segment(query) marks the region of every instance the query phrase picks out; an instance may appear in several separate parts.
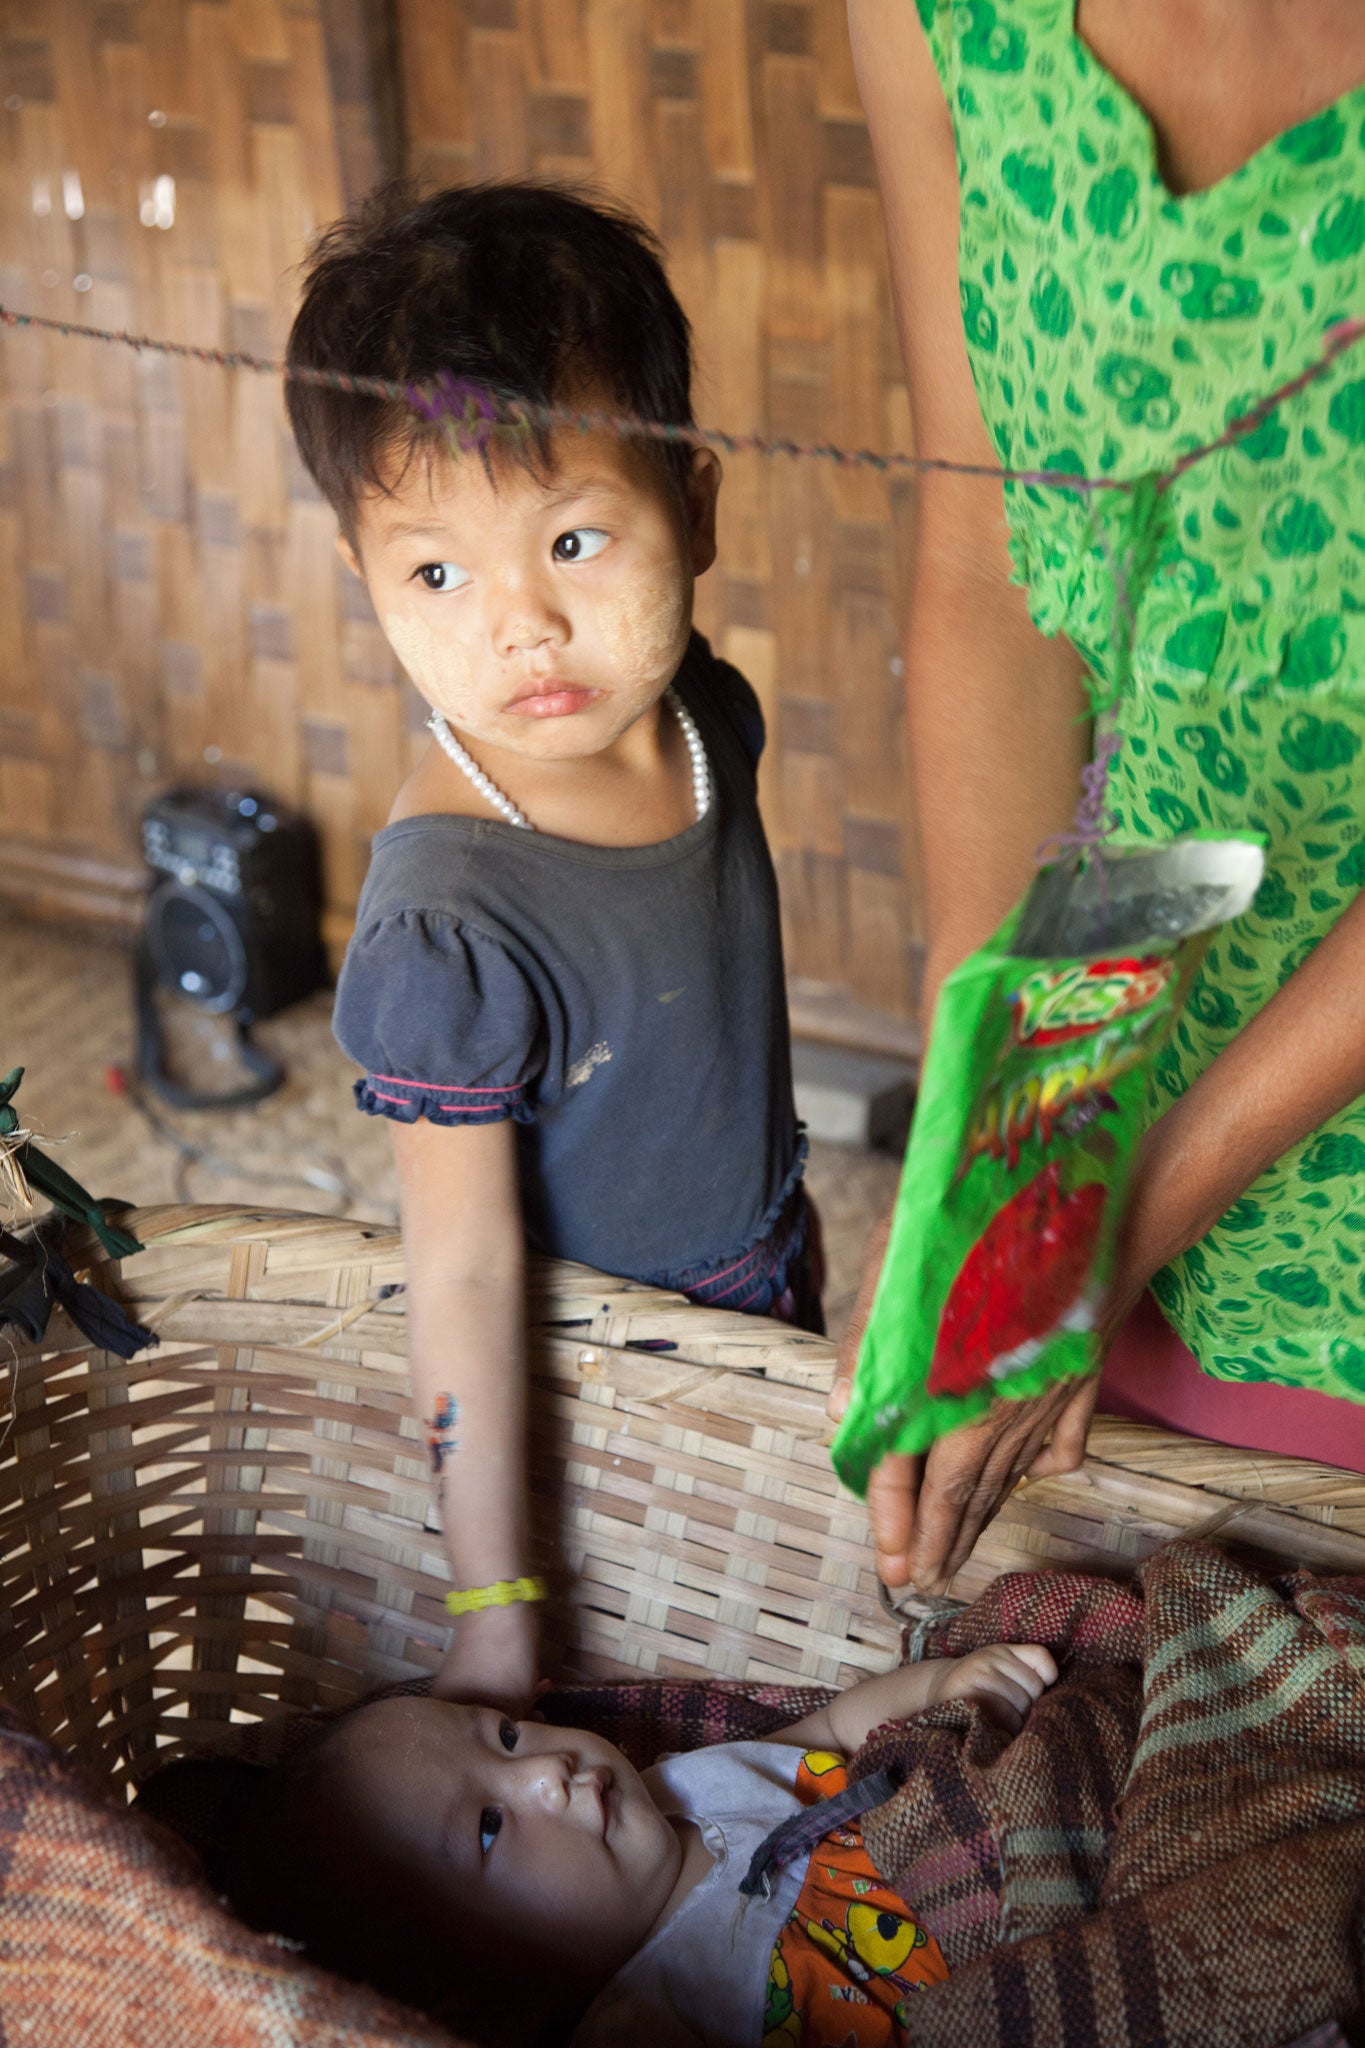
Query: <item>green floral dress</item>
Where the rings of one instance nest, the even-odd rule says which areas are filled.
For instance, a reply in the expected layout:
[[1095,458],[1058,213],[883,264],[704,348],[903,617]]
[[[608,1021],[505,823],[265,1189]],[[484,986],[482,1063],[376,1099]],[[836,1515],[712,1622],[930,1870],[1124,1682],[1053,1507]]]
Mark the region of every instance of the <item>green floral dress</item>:
[[[1149,118],[1076,36],[1072,0],[916,0],[953,113],[960,167],[960,286],[964,325],[981,409],[1003,465],[1140,479],[1218,435],[1230,418],[1317,358],[1331,323],[1365,311],[1365,86],[1273,141],[1213,188],[1178,198],[1163,185]],[[1040,630],[1067,635],[1088,662],[1097,701],[1117,694],[1121,748],[1109,789],[1121,834],[1156,841],[1196,828],[1263,834],[1268,870],[1251,912],[1217,937],[1156,1075],[1154,1114],[1186,1088],[1305,958],[1365,882],[1365,342],[1236,446],[1202,461],[1159,497],[1006,486],[1014,565]],[[1155,1293],[1206,1371],[1220,1378],[1280,1382],[1365,1401],[1365,1097],[1283,1156],[1196,1246],[1156,1277]],[[1121,632],[1114,573],[1126,562],[1132,626]]]

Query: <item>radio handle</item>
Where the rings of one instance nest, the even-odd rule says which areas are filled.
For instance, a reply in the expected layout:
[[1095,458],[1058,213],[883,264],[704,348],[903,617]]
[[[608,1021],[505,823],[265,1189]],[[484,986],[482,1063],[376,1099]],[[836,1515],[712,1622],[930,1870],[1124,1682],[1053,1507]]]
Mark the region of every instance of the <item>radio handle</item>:
[[274,1093],[285,1079],[283,1066],[251,1041],[249,1024],[234,1018],[239,1057],[256,1079],[238,1088],[219,1094],[201,1094],[173,1080],[166,1069],[164,1034],[155,995],[159,980],[144,936],[140,936],[133,957],[133,985],[136,1028],[136,1071],[139,1079],[156,1092],[170,1107],[195,1110],[230,1109],[252,1105]]

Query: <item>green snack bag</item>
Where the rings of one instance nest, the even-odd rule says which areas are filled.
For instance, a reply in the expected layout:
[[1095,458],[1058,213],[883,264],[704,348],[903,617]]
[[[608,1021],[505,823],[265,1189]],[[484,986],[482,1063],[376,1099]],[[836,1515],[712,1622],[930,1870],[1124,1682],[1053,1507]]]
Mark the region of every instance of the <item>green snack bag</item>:
[[1133,1156],[1145,1122],[1151,1062],[1169,1031],[1214,928],[1246,910],[1262,877],[1263,853],[1253,840],[1191,837],[1158,847],[1105,844],[1079,868],[1073,861],[1042,869],[1026,897],[989,941],[945,980],[940,994],[885,1259],[860,1353],[850,1404],[831,1450],[838,1476],[859,1495],[885,1454],[922,1452],[939,1436],[981,1414],[998,1395],[1022,1398],[1099,1365],[1095,1323],[1108,1285]]

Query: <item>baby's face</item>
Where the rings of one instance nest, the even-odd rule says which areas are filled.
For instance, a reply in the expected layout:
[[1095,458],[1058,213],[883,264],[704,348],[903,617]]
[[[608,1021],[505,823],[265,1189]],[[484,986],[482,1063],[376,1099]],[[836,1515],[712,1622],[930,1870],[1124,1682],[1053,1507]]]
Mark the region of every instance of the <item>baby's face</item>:
[[507,1719],[495,1710],[426,1698],[400,1698],[377,1703],[356,1716],[340,1758],[348,1829],[360,1855],[378,1850],[380,1864],[399,1867],[423,1901],[427,1920],[448,1900],[452,1952],[493,1971],[558,1971],[565,1982],[595,1990],[641,1945],[663,1912],[680,1871],[681,1851],[675,1830],[659,1812],[638,1773],[615,1746],[592,1734]]
[[491,472],[477,454],[419,450],[386,493],[370,491],[357,510],[357,554],[342,541],[342,554],[363,574],[385,635],[419,691],[466,738],[541,760],[571,760],[604,752],[658,699],[680,665],[690,630],[693,576],[710,564],[717,465],[707,454],[697,457],[688,504],[680,507],[653,459],[609,434],[566,431],[551,437],[549,464],[529,471],[492,443]]

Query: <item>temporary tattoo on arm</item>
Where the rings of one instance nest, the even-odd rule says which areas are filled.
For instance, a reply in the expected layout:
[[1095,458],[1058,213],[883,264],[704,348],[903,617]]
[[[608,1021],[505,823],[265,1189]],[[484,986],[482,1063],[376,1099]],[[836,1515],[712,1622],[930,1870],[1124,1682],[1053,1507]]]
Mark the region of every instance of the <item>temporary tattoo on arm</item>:
[[447,1460],[458,1451],[458,1440],[455,1433],[458,1418],[458,1404],[450,1393],[442,1393],[437,1398],[434,1415],[426,1422],[426,1438],[433,1476],[440,1479]]

